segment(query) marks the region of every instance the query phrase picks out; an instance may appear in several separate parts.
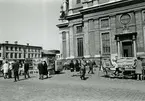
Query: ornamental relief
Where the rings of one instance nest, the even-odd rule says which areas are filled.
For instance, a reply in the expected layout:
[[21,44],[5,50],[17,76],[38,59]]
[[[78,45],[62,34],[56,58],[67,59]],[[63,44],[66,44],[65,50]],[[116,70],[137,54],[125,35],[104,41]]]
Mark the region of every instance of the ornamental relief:
[[136,30],[135,26],[136,28],[135,21],[135,16],[134,12],[128,12],[130,13],[125,13],[117,15],[116,16],[116,29],[117,33],[123,33],[130,32],[134,32]]

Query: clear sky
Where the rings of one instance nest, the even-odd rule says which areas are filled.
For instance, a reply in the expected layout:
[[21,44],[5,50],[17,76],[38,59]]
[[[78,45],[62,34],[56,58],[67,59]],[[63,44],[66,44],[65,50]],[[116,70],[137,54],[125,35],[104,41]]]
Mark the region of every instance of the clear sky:
[[60,6],[62,2],[62,0],[0,0],[0,43],[2,43],[6,41],[9,41],[10,43],[14,43],[14,41],[18,41],[19,44],[23,44],[30,43],[30,45],[36,45],[41,46],[45,49],[60,49],[61,42],[61,38],[59,33],[59,29],[55,26],[60,22],[58,21],[59,17]]

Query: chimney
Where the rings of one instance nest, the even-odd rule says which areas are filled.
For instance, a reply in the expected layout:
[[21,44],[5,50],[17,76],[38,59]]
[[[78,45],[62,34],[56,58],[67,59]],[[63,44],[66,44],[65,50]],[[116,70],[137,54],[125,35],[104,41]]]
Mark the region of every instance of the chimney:
[[29,46],[29,43],[27,43],[27,46]]
[[8,42],[10,41],[5,41],[6,44],[10,43]]
[[13,42],[16,44],[18,44],[18,41]]

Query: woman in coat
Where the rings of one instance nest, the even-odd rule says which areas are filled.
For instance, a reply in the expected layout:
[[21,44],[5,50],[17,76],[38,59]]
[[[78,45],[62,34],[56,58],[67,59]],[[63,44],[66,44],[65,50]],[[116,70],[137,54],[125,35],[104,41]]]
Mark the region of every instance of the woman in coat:
[[141,81],[142,79],[142,71],[143,67],[142,66],[142,62],[140,57],[138,57],[136,61],[135,59],[135,71],[137,76],[137,80],[139,80],[139,77]]
[[47,79],[48,77],[48,66],[46,62],[47,61],[43,61],[44,74],[42,75],[46,75]]

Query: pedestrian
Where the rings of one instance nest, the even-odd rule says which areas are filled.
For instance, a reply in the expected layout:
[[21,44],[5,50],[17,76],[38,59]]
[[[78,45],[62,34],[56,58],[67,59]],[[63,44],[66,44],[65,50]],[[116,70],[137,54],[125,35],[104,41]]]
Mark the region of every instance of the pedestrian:
[[12,67],[13,63],[9,63],[9,69],[8,74],[9,78],[12,78]]
[[8,78],[9,66],[8,61],[5,61],[4,65],[3,63],[3,69],[2,67],[4,75],[4,79],[7,79]]
[[[26,79],[27,77],[30,78],[30,75],[29,75],[29,68],[30,68],[29,63],[27,62],[27,60],[24,61],[24,77]],[[26,76],[28,76],[26,77]]]
[[75,67],[76,72],[80,72],[80,65],[78,61],[79,60],[76,60]]
[[91,74],[94,74],[93,69],[94,64],[95,65],[93,61],[91,60],[89,60],[88,63],[89,68],[88,75],[91,71]]
[[19,82],[19,63],[16,59],[15,62],[12,67],[13,69],[14,78],[14,82],[17,82],[17,79]]
[[84,59],[85,58],[82,58],[81,63],[81,68],[80,73],[81,75],[80,76],[81,80],[85,80],[86,68],[87,63],[86,62]]
[[44,70],[44,74],[42,75],[46,75],[46,78],[48,78],[48,66],[46,62],[47,61],[43,61],[42,63]]
[[43,78],[44,70],[43,65],[41,60],[40,63],[38,63],[39,77],[39,79],[42,80],[43,80]]
[[135,65],[134,63],[135,67],[135,72],[137,76],[137,80],[142,80],[142,71],[143,67],[142,66],[142,62],[140,57],[139,56],[136,60],[135,58]]
[[73,72],[74,72],[74,63],[72,59],[69,66],[70,66],[70,71]]

